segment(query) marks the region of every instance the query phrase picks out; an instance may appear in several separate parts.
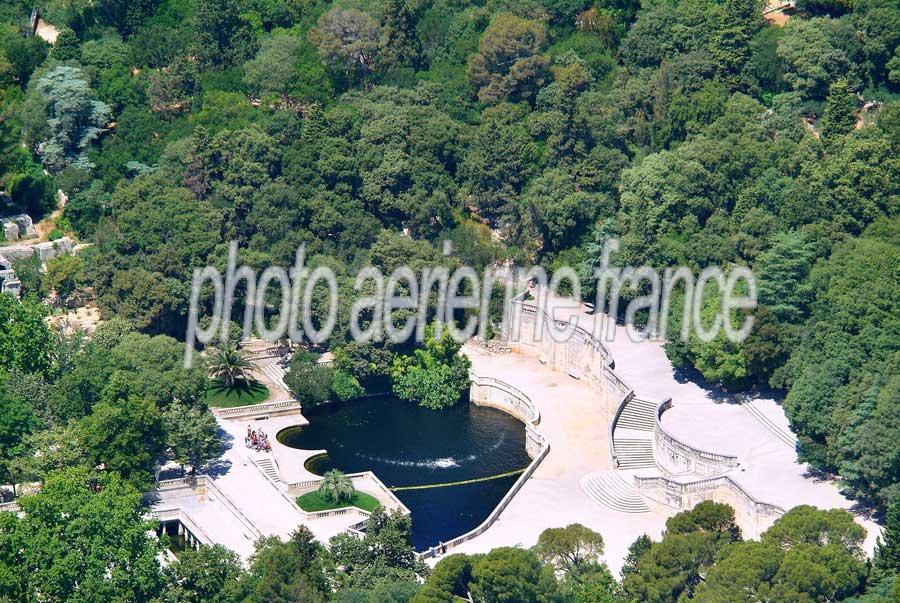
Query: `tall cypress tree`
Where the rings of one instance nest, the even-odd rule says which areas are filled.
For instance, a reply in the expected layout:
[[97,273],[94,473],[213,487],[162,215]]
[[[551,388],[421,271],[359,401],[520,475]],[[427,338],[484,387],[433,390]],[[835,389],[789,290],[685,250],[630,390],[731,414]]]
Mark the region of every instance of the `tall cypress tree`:
[[386,65],[390,67],[414,67],[418,64],[419,48],[418,40],[416,36],[414,20],[405,0],[387,0],[383,13],[384,33],[381,56]]

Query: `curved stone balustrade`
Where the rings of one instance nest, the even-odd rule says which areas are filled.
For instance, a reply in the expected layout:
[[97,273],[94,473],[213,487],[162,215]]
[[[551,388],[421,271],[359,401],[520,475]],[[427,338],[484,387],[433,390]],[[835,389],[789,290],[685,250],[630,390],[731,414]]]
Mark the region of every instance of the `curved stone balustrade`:
[[549,452],[550,448],[549,439],[536,428],[540,416],[537,408],[527,395],[516,388],[498,379],[480,376],[470,371],[472,381],[470,398],[473,403],[478,404],[480,399],[483,404],[503,410],[525,422],[526,436],[526,450],[533,460],[485,520],[478,526],[469,532],[444,544],[440,552],[434,548],[419,554],[420,559],[430,558],[448,551],[455,547],[484,533],[498,518],[519,491],[533,474]]
[[672,474],[690,472],[703,476],[712,476],[724,473],[738,466],[739,462],[736,456],[717,453],[697,448],[682,442],[667,432],[662,425],[661,420],[662,414],[673,406],[670,398],[662,402],[657,410],[654,431],[655,455],[657,463],[663,471]]
[[[511,332],[506,334],[508,346],[514,351],[537,356],[540,361],[577,379],[584,380],[601,395],[607,407],[618,405],[632,394],[632,389],[616,375],[613,369],[613,359],[607,347],[588,330],[569,322],[557,319],[546,311],[524,300],[523,294],[510,302],[508,322],[512,327]],[[567,341],[559,342],[554,340],[549,326],[552,322],[559,329],[572,328],[574,333]]]
[[690,509],[700,502],[708,500],[729,504],[735,511],[737,522],[744,532],[744,536],[756,538],[786,512],[783,508],[773,504],[759,501],[728,475],[719,476],[688,482],[680,482],[664,477],[648,477],[634,476],[634,483],[637,490],[652,500],[681,511]]

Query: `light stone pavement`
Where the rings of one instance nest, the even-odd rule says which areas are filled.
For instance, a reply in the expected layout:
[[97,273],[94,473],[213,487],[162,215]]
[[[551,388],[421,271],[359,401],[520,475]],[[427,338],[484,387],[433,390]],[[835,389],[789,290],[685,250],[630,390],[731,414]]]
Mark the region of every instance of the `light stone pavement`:
[[[855,503],[840,494],[838,481],[820,478],[812,474],[807,464],[798,461],[796,452],[742,406],[747,397],[726,394],[706,388],[691,380],[678,377],[660,341],[632,341],[623,326],[616,326],[611,340],[604,336],[603,341],[615,360],[615,373],[634,389],[636,397],[657,401],[672,397],[673,407],[663,415],[662,425],[671,435],[688,444],[709,451],[737,455],[742,468],[729,474],[759,500],[775,504],[787,509],[797,505],[808,504],[823,508],[853,509]],[[602,318],[590,314],[587,307],[557,297],[550,302],[556,318],[576,317],[578,325],[593,332],[595,321]],[[773,399],[758,395],[753,397],[753,403],[769,421],[784,431],[789,431],[788,421],[781,406]],[[857,520],[868,532],[864,548],[871,555],[880,527],[866,516],[857,514]],[[604,330],[609,323],[608,316],[602,315]]]
[[642,532],[658,539],[671,510],[650,503],[653,512],[641,514],[618,512],[599,505],[588,497],[579,485],[579,479],[586,474],[598,470],[611,468],[608,441],[608,425],[615,408],[604,408],[598,395],[584,383],[542,365],[537,358],[516,354],[490,354],[473,345],[466,345],[462,350],[471,359],[474,373],[500,379],[526,393],[541,411],[541,422],[537,428],[550,439],[550,453],[492,526],[483,534],[454,548],[451,552],[482,553],[499,546],[533,546],[544,529],[579,522],[602,534],[606,545],[603,559],[617,573],[630,545]]
[[[272,458],[272,453],[258,453],[245,447],[243,442],[249,421],[231,420],[216,418],[227,443],[227,448],[209,473],[218,489],[263,536],[276,536],[285,540],[301,524],[306,525],[321,542],[326,542],[332,537],[364,518],[353,514],[307,520],[295,503],[282,489],[265,476],[253,462],[253,457]],[[190,495],[181,497],[175,501],[212,540],[233,550],[245,561],[253,554],[255,542],[247,536],[247,531],[235,515],[222,501]],[[275,449],[282,446],[274,440],[278,429],[307,422],[300,414],[252,422],[254,429],[262,428],[268,433]],[[300,466],[290,477],[316,477],[303,471],[301,462],[295,464]],[[157,507],[168,508],[173,506],[173,501],[168,499]]]

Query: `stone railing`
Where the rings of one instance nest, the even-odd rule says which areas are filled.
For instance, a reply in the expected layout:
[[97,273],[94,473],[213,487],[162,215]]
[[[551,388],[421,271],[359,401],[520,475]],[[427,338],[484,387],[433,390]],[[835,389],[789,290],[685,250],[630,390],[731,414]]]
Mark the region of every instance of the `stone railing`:
[[729,476],[722,475],[690,482],[680,482],[664,477],[634,477],[635,488],[644,495],[660,503],[678,510],[687,510],[693,508],[697,503],[707,500],[729,504],[735,511],[737,521],[746,536],[756,538],[786,512],[782,507],[756,499],[739,484]]
[[231,419],[272,414],[280,414],[301,411],[301,403],[295,400],[288,400],[286,401],[268,402],[252,405],[228,408],[212,408],[213,413],[220,418]]
[[711,476],[725,473],[738,466],[739,462],[736,456],[707,451],[684,443],[668,433],[663,427],[661,420],[663,414],[673,406],[671,398],[662,402],[658,407],[655,419],[654,432],[655,457],[660,468],[667,473],[674,474],[689,472],[703,476]]
[[538,408],[523,392],[503,381],[490,377],[484,377],[470,371],[470,401],[477,405],[494,407],[504,411],[525,423],[539,424],[540,420],[540,414]]
[[199,527],[190,515],[181,508],[168,508],[164,509],[152,510],[146,515],[151,519],[161,522],[178,521],[182,524],[183,528],[193,536],[199,544],[210,546],[216,544],[203,529]]
[[16,501],[12,501],[10,502],[0,503],[0,512],[13,512],[18,513],[21,509]]
[[[476,391],[471,397],[473,403],[478,404],[477,396],[481,395],[493,400],[503,400],[502,404],[489,404],[520,418],[518,413],[524,411],[525,416],[533,417],[533,421],[526,421],[526,449],[533,460],[484,521],[474,529],[446,543],[439,551],[434,547],[419,554],[420,559],[431,558],[444,553],[460,545],[481,535],[491,527],[519,491],[532,476],[551,449],[549,439],[535,427],[540,418],[535,404],[522,392],[510,385],[497,379],[478,376],[472,373],[472,386]],[[485,388],[496,390],[500,392],[499,396],[484,392]],[[507,402],[515,398],[515,402]]]
[[633,390],[624,397],[617,407],[612,420],[610,421],[608,429],[608,438],[612,468],[618,468],[619,464],[618,456],[615,447],[614,433],[619,419],[626,406],[634,397]]
[[[619,465],[613,437],[617,421],[626,404],[633,398],[634,392],[614,371],[614,361],[610,352],[603,342],[586,329],[565,321],[557,319],[534,303],[526,300],[527,290],[512,299],[507,317],[510,332],[505,343],[515,350],[539,355],[539,359],[553,368],[567,373],[572,377],[585,380],[596,391],[600,393],[604,402],[611,407],[614,403],[616,410],[610,419],[608,429],[611,461],[614,468]],[[552,322],[559,329],[574,327],[572,338],[565,342],[557,342],[551,337],[547,325]],[[535,330],[541,328],[540,340],[535,342]]]
[[[601,340],[586,329],[568,321],[557,319],[544,309],[524,299],[526,292],[511,300],[507,320],[509,325],[506,344],[513,350],[538,355],[540,361],[575,378],[585,380],[602,395],[604,402],[619,404],[633,390],[613,372],[614,363],[611,353]],[[566,341],[558,342],[554,340],[550,330],[551,323],[559,330],[572,329],[572,335]]]

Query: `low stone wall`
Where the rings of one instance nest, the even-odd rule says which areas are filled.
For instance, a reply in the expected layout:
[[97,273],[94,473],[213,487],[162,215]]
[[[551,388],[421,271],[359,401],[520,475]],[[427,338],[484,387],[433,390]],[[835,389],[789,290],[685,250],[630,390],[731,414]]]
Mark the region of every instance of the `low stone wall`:
[[551,449],[549,439],[535,427],[541,417],[535,405],[523,392],[504,382],[497,379],[479,376],[474,373],[470,373],[472,380],[472,392],[470,397],[473,403],[478,404],[478,399],[486,401],[484,405],[489,405],[506,411],[518,418],[529,417],[531,421],[526,421],[526,450],[533,460],[485,520],[471,531],[444,544],[440,552],[434,547],[418,555],[422,559],[433,558],[483,534],[496,521],[518,492],[532,476]]
[[721,476],[690,482],[679,482],[663,477],[646,477],[634,476],[635,487],[640,493],[657,502],[680,511],[691,509],[700,502],[709,500],[730,505],[735,511],[736,521],[741,528],[745,537],[756,538],[785,513],[784,509],[776,505],[757,500],[729,476]]
[[657,411],[654,429],[654,456],[659,467],[668,474],[677,474],[689,472],[702,476],[713,476],[725,473],[739,465],[737,457],[708,451],[694,447],[682,442],[667,432],[661,424],[662,415],[672,407],[672,400],[668,399],[661,403]]
[[229,408],[212,408],[211,410],[217,417],[225,419],[246,419],[267,418],[287,415],[296,414],[301,412],[301,403],[295,400],[288,400],[290,401],[269,402],[253,405]]

